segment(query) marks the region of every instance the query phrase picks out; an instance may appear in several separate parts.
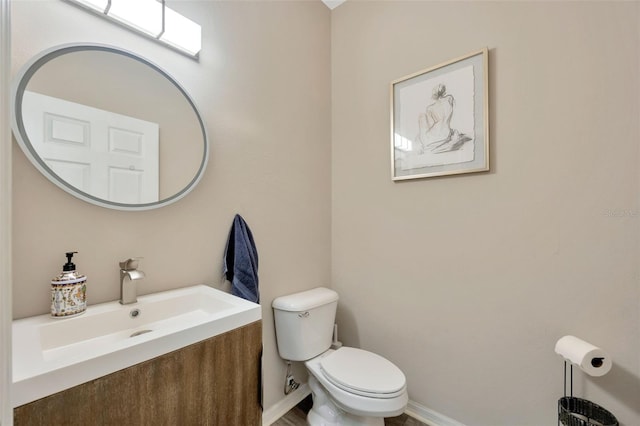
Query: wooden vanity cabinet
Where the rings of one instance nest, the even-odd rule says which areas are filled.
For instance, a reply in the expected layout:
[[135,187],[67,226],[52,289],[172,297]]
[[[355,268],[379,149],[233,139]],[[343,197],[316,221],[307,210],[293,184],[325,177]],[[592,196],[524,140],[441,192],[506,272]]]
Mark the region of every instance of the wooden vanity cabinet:
[[253,426],[261,425],[261,372],[262,340],[261,322],[257,321],[245,326],[211,338],[27,404],[14,408],[14,422],[15,426],[64,425],[133,425],[186,425]]

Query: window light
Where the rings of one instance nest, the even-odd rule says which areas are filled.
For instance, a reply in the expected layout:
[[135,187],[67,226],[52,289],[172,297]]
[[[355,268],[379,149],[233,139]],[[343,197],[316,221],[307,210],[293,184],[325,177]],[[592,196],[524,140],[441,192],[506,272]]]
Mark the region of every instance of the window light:
[[166,6],[164,0],[65,0],[79,5],[93,12],[136,30],[159,41],[164,44],[196,57],[201,49],[201,26]]
[[162,31],[163,24],[162,20],[163,4],[155,0],[111,0],[111,5],[107,12],[109,16],[125,24],[135,28],[154,37],[158,37]]
[[195,56],[201,49],[201,26],[169,8],[165,8],[165,27],[163,32],[159,39],[175,47],[181,48]]
[[107,8],[109,4],[109,0],[76,0],[76,2],[94,10],[104,13]]

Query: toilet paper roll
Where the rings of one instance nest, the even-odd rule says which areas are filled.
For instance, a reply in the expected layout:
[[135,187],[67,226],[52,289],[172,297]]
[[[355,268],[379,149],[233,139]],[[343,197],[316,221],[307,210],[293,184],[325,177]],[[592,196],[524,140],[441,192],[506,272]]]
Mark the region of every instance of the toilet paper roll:
[[602,376],[609,372],[612,366],[612,362],[611,358],[606,352],[599,348],[574,336],[567,335],[561,338],[557,341],[555,348],[555,352],[573,364],[577,365],[586,373],[592,376]]

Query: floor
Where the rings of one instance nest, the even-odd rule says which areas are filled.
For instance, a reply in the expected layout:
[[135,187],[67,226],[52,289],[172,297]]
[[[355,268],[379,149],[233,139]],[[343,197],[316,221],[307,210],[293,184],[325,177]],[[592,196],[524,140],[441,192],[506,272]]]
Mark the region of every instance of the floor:
[[[306,413],[310,410],[312,403],[311,397],[310,395],[302,401],[295,407],[271,425],[273,426],[306,426]],[[385,419],[385,426],[426,426],[425,424],[414,419],[404,414],[399,416]]]

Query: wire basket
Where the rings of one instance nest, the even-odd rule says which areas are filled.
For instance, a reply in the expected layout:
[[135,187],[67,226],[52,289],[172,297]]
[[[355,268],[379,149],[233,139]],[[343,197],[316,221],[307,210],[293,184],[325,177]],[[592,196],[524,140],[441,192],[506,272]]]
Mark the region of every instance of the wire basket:
[[570,396],[566,396],[558,399],[558,418],[562,425],[569,426],[620,426],[615,416],[602,407],[588,400]]

